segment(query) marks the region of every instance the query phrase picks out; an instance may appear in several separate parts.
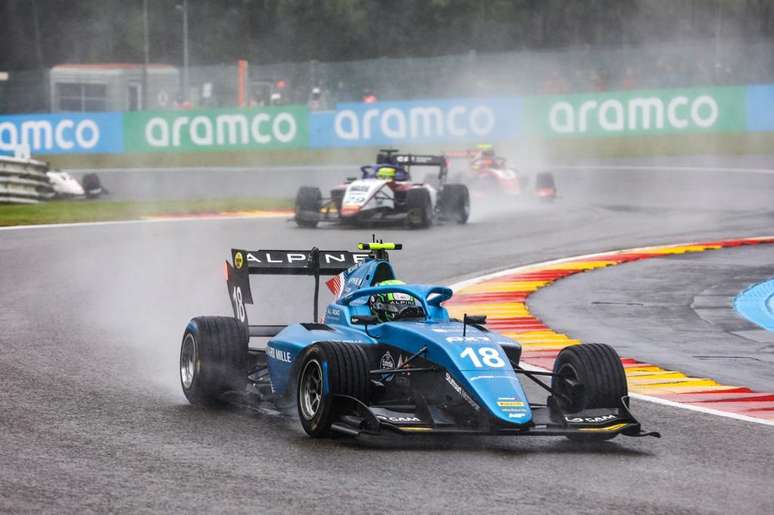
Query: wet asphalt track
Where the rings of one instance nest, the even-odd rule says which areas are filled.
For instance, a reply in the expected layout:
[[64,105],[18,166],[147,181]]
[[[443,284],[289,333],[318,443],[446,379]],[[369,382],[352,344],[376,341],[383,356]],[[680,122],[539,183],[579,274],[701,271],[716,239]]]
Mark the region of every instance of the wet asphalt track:
[[[97,512],[350,512],[537,513],[613,511],[655,513],[774,513],[774,431],[768,427],[635,401],[632,407],[647,427],[663,432],[662,440],[621,438],[603,444],[581,446],[559,439],[468,438],[313,441],[306,438],[296,421],[263,415],[198,410],[185,404],[177,379],[178,341],[190,315],[228,313],[229,307],[222,278],[222,262],[230,246],[306,248],[315,245],[345,249],[371,233],[354,230],[299,230],[281,220],[235,220],[113,225],[0,232],[0,511],[66,513]],[[474,219],[467,227],[449,226],[414,232],[383,230],[379,236],[404,242],[406,250],[392,257],[404,280],[446,283],[501,268],[572,255],[641,245],[772,234],[774,174],[583,171],[561,173],[558,183],[564,198],[553,206],[528,205],[505,211],[474,199]],[[270,323],[311,317],[309,279],[255,281],[254,296],[261,301],[252,318]]]

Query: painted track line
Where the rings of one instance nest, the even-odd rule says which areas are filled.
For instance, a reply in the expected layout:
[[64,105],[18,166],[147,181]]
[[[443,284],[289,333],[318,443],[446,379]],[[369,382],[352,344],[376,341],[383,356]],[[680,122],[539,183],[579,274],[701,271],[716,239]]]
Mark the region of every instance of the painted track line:
[[565,170],[632,171],[676,172],[692,172],[731,173],[741,173],[767,175],[774,175],[774,169],[759,168],[719,167],[687,166],[669,166],[647,165],[561,165],[557,166],[548,166],[547,169],[560,171]]
[[[774,236],[646,247],[576,256],[517,267],[467,280],[454,284],[455,297],[445,305],[456,315],[473,310],[477,313],[489,315],[489,327],[514,339],[522,345],[524,364],[539,370],[550,370],[559,351],[566,346],[582,344],[579,340],[554,331],[529,313],[526,303],[528,295],[562,278],[582,272],[649,258],[759,244],[774,244]],[[774,393],[754,392],[747,388],[720,384],[711,379],[692,377],[677,371],[663,369],[655,365],[622,357],[632,397],[660,404],[774,427]]]
[[127,225],[155,223],[184,222],[211,221],[261,219],[290,217],[293,212],[283,212],[249,213],[241,214],[219,214],[168,216],[152,217],[130,220],[121,220],[48,224],[26,225],[4,226],[0,227],[0,231],[15,231],[45,229],[74,228],[94,226]]

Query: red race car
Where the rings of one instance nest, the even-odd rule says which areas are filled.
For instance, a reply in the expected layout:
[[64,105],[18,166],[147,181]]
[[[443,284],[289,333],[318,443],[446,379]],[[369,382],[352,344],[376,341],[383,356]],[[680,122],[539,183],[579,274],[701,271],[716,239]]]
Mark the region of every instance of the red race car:
[[529,179],[526,175],[508,167],[505,158],[497,156],[492,145],[482,144],[473,149],[459,152],[450,152],[445,154],[448,159],[464,159],[468,161],[462,168],[462,182],[468,184],[473,191],[489,194],[500,193],[512,196],[520,196],[531,195],[540,200],[551,201],[557,197],[557,191],[553,175],[549,172],[540,172],[536,174],[533,186],[530,188]]

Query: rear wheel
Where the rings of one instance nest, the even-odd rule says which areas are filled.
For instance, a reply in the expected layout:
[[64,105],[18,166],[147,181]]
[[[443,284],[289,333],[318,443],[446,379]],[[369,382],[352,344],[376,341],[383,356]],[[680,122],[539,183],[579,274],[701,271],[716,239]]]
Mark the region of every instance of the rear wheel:
[[407,190],[406,203],[408,212],[407,223],[410,228],[427,228],[432,225],[433,215],[433,210],[432,203],[429,191],[424,188],[419,187]]
[[212,406],[224,403],[223,396],[226,392],[243,392],[247,381],[248,336],[246,327],[235,319],[230,317],[217,317],[205,316],[192,319],[185,330],[181,344],[180,361],[180,376],[183,392],[191,404],[202,406]]
[[87,197],[91,198],[100,196],[104,191],[101,182],[97,174],[93,173],[88,173],[83,176],[81,180],[81,184]]
[[[602,344],[583,344],[564,348],[558,355],[552,372],[567,380],[580,384],[581,388],[572,388],[567,381],[556,378],[552,378],[552,390],[557,393],[556,400],[561,410],[566,413],[576,413],[587,409],[616,408],[620,406],[622,397],[628,394],[626,375],[619,356],[612,346]],[[596,441],[607,440],[615,437],[615,434],[574,434],[566,435],[569,439],[577,441]]]
[[437,188],[439,187],[439,178],[438,174],[426,174],[422,182],[423,182],[423,184],[434,186],[432,187]]
[[316,187],[301,187],[298,191],[295,202],[295,221],[299,227],[312,228],[317,227],[319,220],[320,212],[322,205],[322,195],[320,189]]
[[331,425],[337,416],[334,395],[345,395],[366,403],[370,394],[370,379],[368,358],[364,348],[358,345],[340,342],[320,342],[309,347],[304,353],[299,370],[297,386],[297,401],[299,418],[306,433],[315,438],[329,436]]
[[439,203],[445,218],[454,221],[459,224],[464,224],[468,221],[470,213],[470,196],[467,186],[463,184],[447,184],[441,192]]

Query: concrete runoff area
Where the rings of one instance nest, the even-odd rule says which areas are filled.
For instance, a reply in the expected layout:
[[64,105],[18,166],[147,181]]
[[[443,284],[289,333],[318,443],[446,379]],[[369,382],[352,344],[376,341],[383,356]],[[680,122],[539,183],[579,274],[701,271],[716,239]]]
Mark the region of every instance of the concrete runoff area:
[[[560,438],[475,437],[310,441],[296,420],[241,412],[200,410],[186,404],[178,380],[179,341],[188,318],[202,314],[229,314],[230,308],[221,270],[230,247],[303,248],[351,248],[355,242],[370,239],[371,229],[300,229],[280,219],[139,223],[0,231],[0,282],[2,289],[0,376],[0,430],[4,436],[0,451],[0,511],[134,511],[359,513],[364,512],[603,512],[705,513],[739,511],[764,514],[774,511],[770,490],[773,481],[772,428],[633,400],[633,411],[647,428],[663,432],[662,440],[622,438],[595,445],[578,445]],[[391,253],[400,279],[446,284],[505,268],[569,256],[648,245],[770,234],[774,215],[770,200],[774,175],[715,174],[690,182],[681,175],[600,172],[579,173],[574,187],[567,186],[556,203],[497,205],[475,196],[471,224],[434,227],[428,231],[378,230],[379,238],[404,242],[405,250]],[[277,323],[311,319],[310,278],[256,278],[254,284],[253,322]],[[726,364],[706,360],[707,374],[721,373]],[[720,271],[736,270],[731,260]],[[706,258],[721,259],[721,251]]]

